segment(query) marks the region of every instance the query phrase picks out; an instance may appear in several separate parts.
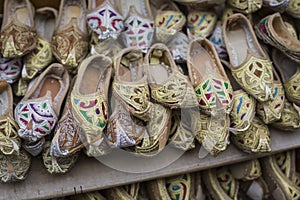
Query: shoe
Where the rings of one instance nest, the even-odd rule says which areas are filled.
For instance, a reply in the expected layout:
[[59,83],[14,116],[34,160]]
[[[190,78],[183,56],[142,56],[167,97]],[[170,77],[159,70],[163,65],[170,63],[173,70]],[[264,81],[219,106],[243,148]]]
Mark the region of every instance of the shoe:
[[62,174],[68,172],[75,164],[79,156],[79,152],[63,157],[56,157],[51,155],[50,152],[50,148],[51,144],[50,142],[46,142],[44,146],[44,150],[42,155],[43,163],[47,170],[50,174]]
[[22,66],[22,59],[20,58],[14,58],[10,59],[4,58],[0,55],[0,79],[5,81],[10,84],[11,84],[15,82],[20,78]]
[[104,141],[103,132],[108,122],[109,111],[108,108],[108,91],[109,89],[112,71],[112,62],[110,58],[103,55],[95,55],[89,57],[82,62],[79,67],[78,75],[71,93],[71,110],[74,116],[76,123],[81,127],[80,136],[81,140],[88,150],[88,155],[91,148],[98,147]]
[[247,161],[240,163],[234,164],[229,166],[230,171],[235,179],[245,181],[251,181],[257,179],[262,176],[262,171],[259,160],[255,159]]
[[288,5],[286,9],[286,13],[287,13],[294,17],[295,18],[300,18],[300,12],[299,1],[297,0],[289,0],[288,3]]
[[149,114],[152,103],[150,100],[150,93],[147,80],[147,76],[144,72],[143,55],[140,49],[134,47],[132,48],[127,48],[121,51],[116,57],[115,62],[114,60],[115,75],[113,83],[113,94],[117,99],[126,109],[132,115],[144,121],[150,121],[150,116]]
[[261,9],[262,5],[263,5],[263,1],[261,0],[247,0],[243,1],[237,0],[227,0],[227,3],[235,9],[236,11],[247,14],[249,13],[253,13],[260,9]]
[[215,200],[228,200],[237,199],[238,192],[239,188],[239,183],[232,175],[230,171],[227,167],[223,167],[216,169],[217,168],[207,170],[202,173],[203,181],[208,191],[210,197]]
[[267,7],[276,12],[279,12],[283,13],[288,8],[290,0],[263,0],[263,6]]
[[206,11],[192,10],[193,11],[189,11],[189,13],[187,17],[187,33],[190,40],[193,40],[199,38],[205,38],[209,36],[213,33],[217,20],[217,16],[215,12],[210,11]]
[[36,12],[34,20],[37,33],[37,42],[36,47],[34,50],[24,57],[24,66],[22,70],[22,78],[27,81],[32,79],[40,73],[41,73],[43,69],[49,65],[54,60],[51,47],[51,39],[54,32],[56,19],[57,19],[57,10],[53,8],[48,7],[44,7],[36,10]]
[[56,123],[61,109],[62,103],[66,95],[69,88],[69,77],[68,73],[62,65],[55,63],[50,66],[32,82],[24,97],[18,104],[15,109],[15,118],[20,128],[18,132],[19,136],[25,140],[32,143],[33,142],[35,143],[47,135],[50,134]]
[[187,35],[182,32],[177,32],[173,37],[173,38],[166,43],[166,45],[171,53],[173,57],[173,60],[177,63],[186,63],[187,57],[187,52],[189,41]]
[[250,153],[262,153],[269,152],[271,151],[270,142],[270,132],[267,125],[264,124],[259,118],[255,117],[254,117],[249,128],[245,131],[241,131],[237,134],[233,134],[231,138],[231,140],[237,147],[245,152]]
[[13,117],[13,96],[11,87],[9,84],[2,80],[0,80],[0,150],[1,154],[8,155],[15,154],[17,155],[21,146],[21,141],[18,135],[18,130],[19,128]]
[[240,14],[234,14],[227,18],[227,19],[223,24],[223,36],[227,51],[229,56],[230,66],[231,72],[235,79],[241,86],[244,90],[255,98],[259,101],[264,102],[270,100],[272,97],[271,92],[273,89],[273,78],[272,65],[270,61],[260,45],[255,35],[251,25],[249,21],[244,15]]
[[129,200],[134,200],[138,199],[140,187],[140,183],[133,183],[135,184],[131,184],[124,186],[120,186],[111,188],[106,190],[105,193],[107,195],[105,195],[108,199],[112,199]]
[[213,44],[215,48],[220,59],[226,59],[227,61],[228,56],[224,42],[222,36],[222,28],[221,21],[217,21],[216,24],[215,28],[212,34],[209,38],[209,39]]
[[189,44],[188,53],[188,60],[187,65],[188,67],[189,77],[194,88],[199,104],[200,110],[207,114],[211,114],[213,110],[223,109],[229,114],[232,108],[233,104],[233,92],[232,87],[221,63],[217,53],[212,43],[207,39],[201,40],[194,40]]
[[165,45],[161,43],[157,43],[152,45],[145,57],[145,61],[147,68],[148,81],[151,91],[151,96],[156,102],[161,104],[172,109],[179,108],[186,108],[197,107],[198,105],[195,93],[193,87],[187,77],[181,73],[173,60],[171,53]]
[[266,157],[261,159],[263,172],[263,177],[269,187],[270,193],[273,199],[288,199],[295,200],[300,198],[300,189],[298,185],[296,185],[294,180],[296,175],[295,162],[295,150],[289,151]]
[[87,33],[86,20],[86,1],[76,0],[62,0],[60,3],[59,14],[56,23],[55,31],[51,43],[53,53],[57,60],[61,63],[70,71],[74,73],[77,72],[77,68],[78,64],[83,60],[88,52],[88,44],[89,38]]
[[283,110],[285,98],[284,89],[279,77],[275,69],[273,67],[273,73],[274,81],[272,95],[272,100],[267,101],[262,103],[260,102],[257,103],[257,110],[256,112],[258,116],[262,119],[265,124],[269,124],[278,120],[281,118],[281,114]]
[[21,57],[27,54],[34,49],[36,45],[37,35],[34,24],[34,14],[35,10],[33,6],[29,0],[5,0],[4,5],[4,9],[2,25],[1,30],[1,38],[0,36],[1,41],[0,46],[1,44],[1,54],[6,58],[10,58]]
[[296,129],[300,128],[300,112],[297,110],[295,108],[292,103],[291,103],[287,100],[286,99],[283,106],[283,110],[281,114],[281,118],[277,121],[273,122],[271,125],[278,129],[285,131],[292,131]]
[[[79,151],[83,148],[82,142],[81,142],[80,138],[80,134],[82,131],[79,124],[77,123],[76,122],[71,106],[71,91],[73,90],[69,89],[68,93],[62,114],[55,128],[54,132],[54,136],[52,139],[50,148],[49,153],[50,151],[50,156],[59,157],[65,157],[70,156]],[[74,88],[73,87],[76,80],[76,77],[74,77],[70,85],[70,88]]]
[[108,0],[101,1],[93,0],[89,0],[88,3],[88,12],[86,17],[87,23],[91,33],[92,33],[93,37],[97,38],[98,42],[109,39],[113,39],[116,40],[120,34],[124,27],[124,19],[120,12],[121,11],[116,8],[115,8],[113,3]]
[[25,151],[20,149],[19,154],[15,154],[9,155],[0,154],[0,172],[1,182],[5,183],[21,181],[25,179],[29,170],[31,163],[31,156]]
[[168,1],[159,7],[156,13],[155,22],[154,20],[155,28],[155,33],[157,42],[166,43],[172,39],[177,32],[181,31],[184,25],[185,25],[186,19],[185,15],[180,11],[176,4],[170,1]]
[[296,38],[294,38],[288,30],[280,14],[278,13],[274,13],[260,20],[260,22],[255,26],[255,30],[258,37],[264,41],[266,43],[278,49],[291,59],[292,59],[297,62],[300,62],[300,41]]
[[300,63],[298,63],[286,56],[278,50],[274,50],[273,52],[272,50],[272,57],[274,65],[278,72],[282,80],[285,91],[286,96],[289,101],[296,104],[296,105],[300,106]]

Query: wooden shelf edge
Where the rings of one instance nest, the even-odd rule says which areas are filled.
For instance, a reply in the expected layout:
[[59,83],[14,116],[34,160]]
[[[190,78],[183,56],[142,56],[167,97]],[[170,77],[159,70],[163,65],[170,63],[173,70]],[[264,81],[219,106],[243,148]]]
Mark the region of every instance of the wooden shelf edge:
[[88,158],[82,155],[79,159],[74,168],[66,174],[62,175],[52,175],[47,172],[42,163],[42,161],[35,158],[32,164],[31,169],[26,180],[18,183],[0,184],[0,199],[46,199],[56,197],[71,195],[77,193],[99,190],[121,185],[149,180],[162,177],[166,177],[183,173],[199,171],[224,165],[236,163],[251,159],[258,158],[284,151],[300,147],[300,130],[291,133],[287,132],[281,132],[272,128],[271,133],[271,144],[272,152],[261,154],[249,154],[242,152],[232,145],[224,152],[216,157],[208,156],[200,160],[198,157],[198,153],[199,149],[195,149],[186,153],[172,164],[160,170],[151,172],[138,174],[121,172],[110,168],[104,165],[97,160],[92,158]]

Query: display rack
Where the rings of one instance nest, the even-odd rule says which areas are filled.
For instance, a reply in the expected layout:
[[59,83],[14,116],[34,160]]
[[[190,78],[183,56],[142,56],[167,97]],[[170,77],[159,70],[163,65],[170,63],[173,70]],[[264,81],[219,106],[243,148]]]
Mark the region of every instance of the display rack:
[[147,173],[142,173],[138,174],[134,173],[126,173],[112,169],[104,165],[94,158],[89,158],[84,155],[81,155],[74,168],[66,174],[62,175],[52,175],[48,173],[43,165],[42,160],[34,157],[30,171],[26,180],[18,183],[0,184],[0,199],[6,200],[21,199],[43,199],[71,195],[85,192],[98,190],[131,183],[144,181],[162,177],[166,177],[183,173],[199,171],[215,167],[236,163],[243,161],[265,156],[276,153],[300,147],[300,130],[292,132],[283,132],[275,129],[271,129],[271,144],[272,152],[261,154],[247,154],[238,149],[232,144],[231,144],[227,150],[216,157],[208,156],[202,159],[198,158],[199,147],[191,151],[186,152],[185,154],[172,164],[160,170]]

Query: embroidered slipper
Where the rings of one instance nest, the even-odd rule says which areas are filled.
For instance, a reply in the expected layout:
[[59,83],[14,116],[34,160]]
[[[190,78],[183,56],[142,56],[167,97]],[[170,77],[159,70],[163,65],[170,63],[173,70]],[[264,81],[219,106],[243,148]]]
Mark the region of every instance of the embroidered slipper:
[[189,13],[187,17],[187,33],[190,40],[196,39],[200,37],[203,38],[205,38],[209,36],[213,33],[217,20],[217,14],[214,12],[210,11],[206,11],[192,10],[193,11],[189,11]]
[[231,6],[237,11],[239,12],[248,14],[249,13],[253,13],[258,10],[261,9],[262,5],[263,5],[263,1],[261,0],[231,0],[227,0],[227,3]]
[[222,26],[221,21],[217,21],[216,24],[215,28],[212,34],[209,38],[209,39],[213,44],[215,48],[220,59],[227,59],[228,55],[227,56],[227,52],[222,36]]
[[229,63],[223,60],[222,64],[227,67],[224,68],[233,88],[233,108],[230,113],[230,126],[231,130],[235,132],[235,134],[239,134],[239,131],[243,131],[247,130],[250,126],[253,119],[256,113],[256,101],[254,98],[241,88],[234,78],[229,69]]
[[79,152],[63,157],[59,157],[51,156],[50,151],[51,142],[46,142],[44,146],[44,150],[42,155],[43,161],[43,163],[47,170],[50,174],[60,174],[68,172],[75,164],[79,156]]
[[269,188],[271,196],[275,199],[289,199],[294,200],[299,199],[300,195],[300,189],[291,178],[295,176],[295,152],[294,150],[266,157],[262,159],[263,176]]
[[272,99],[268,101],[261,103],[263,102],[258,102],[257,105],[257,109],[256,111],[258,115],[263,121],[265,124],[269,124],[278,120],[281,118],[281,114],[283,110],[285,98],[284,89],[279,77],[276,71],[273,66],[273,76],[274,78],[272,95]]
[[18,130],[19,128],[13,117],[13,96],[11,87],[9,84],[2,80],[0,80],[0,148],[1,154],[8,155],[14,154],[18,154],[21,145],[21,141],[18,135]]
[[298,128],[300,128],[300,114],[298,110],[296,110],[294,106],[287,100],[285,100],[283,107],[283,109],[280,120],[277,121],[272,123],[271,125],[281,130],[288,131],[292,131]]
[[50,134],[56,123],[61,109],[62,103],[66,95],[69,88],[69,77],[68,73],[62,65],[55,63],[47,68],[43,73],[32,82],[24,97],[18,104],[15,109],[15,118],[20,128],[18,132],[19,136],[24,139],[30,142],[36,142],[45,136]]
[[296,104],[296,105],[300,106],[300,63],[298,63],[286,56],[284,54],[277,50],[273,50],[272,53],[272,57],[274,65],[281,77],[285,91],[286,96],[289,101]]
[[223,109],[226,113],[230,113],[233,105],[233,100],[232,102],[233,94],[232,87],[221,63],[217,53],[212,43],[206,39],[201,40],[194,40],[189,44],[188,53],[188,60],[187,65],[188,67],[189,77],[194,88],[199,104],[200,109],[207,114],[209,114],[214,110],[218,110]]
[[59,14],[56,23],[55,31],[51,41],[51,45],[53,53],[57,60],[65,66],[70,72],[76,73],[77,69],[78,63],[82,61],[85,57],[88,52],[88,42],[89,40],[87,32],[86,21],[86,1],[76,0],[69,1],[67,0],[62,0],[60,3]]
[[22,63],[22,59],[20,58],[15,58],[11,59],[3,58],[0,54],[0,78],[1,80],[5,80],[6,82],[11,84],[17,81],[19,78],[21,74]]
[[9,155],[0,154],[0,172],[1,182],[7,183],[8,182],[13,182],[20,181],[25,179],[30,167],[31,163],[31,156],[25,151],[20,149],[19,154],[15,154]]
[[151,9],[150,7],[149,0],[142,0],[138,1],[132,0],[115,0],[118,7],[122,14],[125,18],[124,23],[124,30],[121,36],[124,43],[126,47],[137,47],[146,53],[148,49],[151,45],[154,34],[154,22]]
[[149,50],[145,57],[145,62],[147,66],[148,72],[148,82],[151,89],[151,97],[157,102],[163,105],[172,109],[179,108],[188,108],[195,107],[198,105],[195,93],[193,87],[187,77],[182,74],[179,70],[175,63],[169,50],[164,44],[160,43],[155,43]]
[[123,24],[124,19],[120,12],[121,11],[114,7],[114,2],[110,2],[109,0],[102,1],[96,0],[89,0],[88,3],[88,12],[86,18],[88,26],[93,37],[97,38],[97,42],[95,43],[98,43],[104,40],[111,39],[117,39],[124,27],[124,22]]
[[109,89],[112,71],[112,61],[109,57],[102,55],[95,55],[87,58],[81,63],[79,68],[78,75],[71,93],[71,110],[76,122],[82,130],[80,133],[80,139],[87,149],[87,154],[92,156],[92,152],[96,152],[104,142],[103,134],[108,122],[109,109],[108,108],[108,91]]
[[237,199],[238,192],[239,188],[239,182],[233,177],[228,168],[224,167],[217,169],[216,168],[207,170],[202,173],[203,181],[208,191],[211,198],[215,200],[228,200]]
[[300,41],[296,38],[294,38],[288,30],[280,14],[278,13],[274,13],[260,20],[260,22],[255,26],[255,30],[258,37],[262,39],[265,43],[269,44],[283,52],[285,55],[297,62],[300,62]]
[[155,28],[155,33],[157,41],[160,42],[165,43],[169,41],[173,38],[176,33],[182,30],[183,26],[185,25],[186,19],[185,15],[180,11],[176,4],[170,1],[159,7],[156,13],[155,22],[154,20]]
[[150,112],[152,104],[150,100],[150,93],[147,80],[147,76],[144,74],[143,57],[142,51],[135,47],[131,48],[127,48],[121,51],[116,57],[114,62],[115,74],[113,85],[113,91],[114,95],[119,101],[129,112],[129,113],[138,118],[145,121],[150,121]]
[[[51,156],[60,157],[64,157],[69,156],[82,149],[83,147],[82,143],[80,139],[80,133],[82,133],[80,126],[76,121],[71,107],[71,92],[72,90],[70,89],[67,96],[65,105],[61,116],[58,122],[54,131],[54,136],[52,139],[50,149],[49,151]],[[74,88],[73,87],[76,80],[76,77],[74,77],[70,85],[70,88]]]
[[170,41],[167,42],[166,45],[169,49],[173,57],[173,60],[177,63],[185,63],[187,59],[187,50],[189,42],[187,35],[182,32],[177,32]]
[[[187,200],[192,199],[190,198],[194,197],[195,193],[191,193],[194,192],[194,188],[196,188],[200,186],[201,188],[201,185],[196,184],[195,179],[192,174],[183,174],[181,175],[175,176],[166,178],[165,183],[166,181],[166,186],[165,186],[170,197],[170,199],[174,199]],[[198,198],[201,196],[200,194],[196,197]],[[201,178],[200,179],[202,178],[198,176],[197,178]]]
[[286,13],[287,13],[294,17],[295,18],[300,18],[300,12],[299,1],[297,0],[289,0],[288,3],[287,10],[286,8]]
[[27,54],[34,49],[36,45],[37,35],[34,24],[34,16],[35,10],[33,6],[29,0],[4,0],[4,9],[2,25],[1,30],[1,35],[0,39],[1,53],[5,58],[11,58],[20,57]]
[[255,35],[251,25],[249,21],[244,15],[240,14],[235,14],[227,18],[223,25],[223,36],[226,47],[229,57],[230,64],[230,68],[234,77],[244,90],[250,94],[259,101],[264,102],[269,100],[272,98],[271,93],[273,86],[273,77],[272,66],[270,61],[260,45]]
[[244,131],[240,131],[239,134],[232,135],[231,139],[234,144],[239,148],[244,151],[248,153],[260,153],[269,152],[271,151],[270,144],[270,132],[267,125],[264,124],[259,118],[255,117],[254,117],[249,128],[248,129]]

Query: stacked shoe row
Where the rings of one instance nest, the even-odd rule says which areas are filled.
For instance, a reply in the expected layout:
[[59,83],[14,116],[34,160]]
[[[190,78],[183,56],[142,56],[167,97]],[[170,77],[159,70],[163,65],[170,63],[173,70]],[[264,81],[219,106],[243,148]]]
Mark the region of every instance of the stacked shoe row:
[[63,200],[84,199],[89,200],[95,199],[106,200],[115,199],[138,200],[155,200],[159,199],[166,200],[182,200],[195,199],[199,200],[212,199],[217,200],[232,199],[236,200],[239,199],[260,200],[271,199],[280,200],[285,199],[294,200],[299,199],[300,195],[299,178],[299,150],[293,150],[262,158],[243,162],[227,166],[224,166],[193,173],[187,173],[165,178],[160,178],[155,180],[116,187],[100,191],[97,191],[59,198]]
[[[1,80],[0,85],[2,130],[0,140],[1,144],[1,181],[6,182],[24,179],[29,169],[31,156],[42,155],[44,165],[50,173],[65,173],[74,165],[82,148],[88,156],[97,157],[108,154],[116,147],[140,156],[156,156],[169,144],[184,151],[195,147],[194,141],[198,141],[209,154],[216,156],[227,149],[230,140],[243,151],[251,153],[271,152],[269,124],[282,130],[291,131],[300,127],[300,72],[300,43],[297,37],[297,27],[282,18],[282,14],[265,2],[257,1],[253,7],[249,0],[242,3],[233,0],[212,2],[206,1],[150,1],[107,0],[101,1],[62,0],[59,12],[52,8],[42,8],[35,10],[29,0],[18,1],[6,0],[1,31]],[[256,24],[253,12],[260,13]],[[279,11],[291,13],[286,10],[292,6],[286,6]],[[218,16],[217,11],[224,13]],[[187,30],[180,31],[186,26]]]

